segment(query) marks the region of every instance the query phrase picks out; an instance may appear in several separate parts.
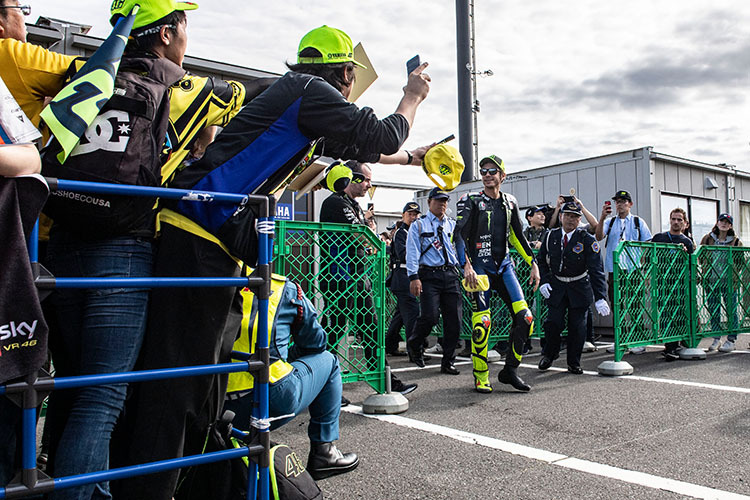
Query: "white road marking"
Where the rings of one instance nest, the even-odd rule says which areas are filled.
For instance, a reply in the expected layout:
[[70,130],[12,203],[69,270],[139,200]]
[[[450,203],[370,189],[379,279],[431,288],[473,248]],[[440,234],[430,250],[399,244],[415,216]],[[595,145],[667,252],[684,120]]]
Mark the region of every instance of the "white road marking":
[[741,499],[750,500],[750,496],[743,495],[690,483],[598,463],[544,450],[439,425],[429,423],[398,415],[372,415],[364,414],[360,406],[350,405],[341,409],[349,413],[409,428],[427,432],[470,444],[474,444],[554,465],[620,481],[679,494],[695,498],[725,500]]

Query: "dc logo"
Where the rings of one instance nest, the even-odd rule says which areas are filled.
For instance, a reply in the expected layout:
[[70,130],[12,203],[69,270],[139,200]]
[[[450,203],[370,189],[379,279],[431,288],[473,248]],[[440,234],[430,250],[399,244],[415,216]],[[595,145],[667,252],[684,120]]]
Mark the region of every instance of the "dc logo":
[[452,171],[450,167],[444,164],[441,164],[439,167],[439,173],[443,175],[448,175],[452,173]]
[[130,138],[131,127],[129,115],[127,112],[119,110],[110,110],[106,112],[98,115],[86,131],[80,142],[71,153],[71,156],[75,156],[90,153],[94,151],[100,150],[119,153],[124,152]]

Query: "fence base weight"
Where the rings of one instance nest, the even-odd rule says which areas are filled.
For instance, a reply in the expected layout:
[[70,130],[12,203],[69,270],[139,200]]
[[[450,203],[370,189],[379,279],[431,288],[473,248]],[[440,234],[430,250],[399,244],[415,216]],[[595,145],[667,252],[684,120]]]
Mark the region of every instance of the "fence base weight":
[[706,360],[706,353],[703,349],[697,348],[684,348],[678,352],[681,360]]
[[366,414],[399,414],[408,410],[409,406],[409,401],[401,394],[397,392],[392,392],[383,394],[373,394],[367,397],[363,403],[363,412]]
[[611,376],[616,376],[629,375],[633,373],[633,368],[628,362],[622,361],[617,362],[613,360],[609,360],[601,363],[597,368],[600,375]]

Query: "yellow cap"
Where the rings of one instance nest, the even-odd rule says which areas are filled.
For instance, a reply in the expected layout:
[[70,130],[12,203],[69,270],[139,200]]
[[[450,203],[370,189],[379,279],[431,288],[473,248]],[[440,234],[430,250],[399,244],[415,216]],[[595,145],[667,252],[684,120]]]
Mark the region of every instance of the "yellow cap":
[[[354,59],[354,52],[352,40],[346,33],[340,30],[324,25],[309,32],[301,39],[298,50],[298,64],[335,64],[348,62],[352,62],[356,65],[366,69],[366,67]],[[322,55],[318,57],[303,57],[299,55],[305,48],[314,48]]]
[[170,0],[114,0],[111,5],[111,15],[110,24],[115,25],[118,16],[128,16],[135,5],[141,6],[136,15],[133,30],[153,23],[176,11],[181,11],[194,10],[198,8],[198,4],[193,2]]
[[489,290],[489,280],[487,275],[482,274],[476,276],[477,280],[476,286],[472,287],[467,284],[466,277],[462,281],[463,288],[468,292],[476,292],[485,291]]
[[463,158],[459,150],[452,146],[447,144],[440,144],[427,151],[422,162],[422,168],[430,180],[442,190],[450,191],[456,188],[460,183],[462,174],[465,167]]

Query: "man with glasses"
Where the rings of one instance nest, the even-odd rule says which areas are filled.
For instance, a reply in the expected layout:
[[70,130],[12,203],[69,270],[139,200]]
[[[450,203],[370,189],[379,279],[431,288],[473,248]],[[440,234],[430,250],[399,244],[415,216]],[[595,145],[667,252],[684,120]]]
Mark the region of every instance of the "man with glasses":
[[[479,193],[470,193],[461,198],[458,205],[456,236],[464,240],[467,258],[464,270],[466,290],[470,290],[473,307],[472,359],[475,388],[479,393],[489,393],[493,390],[489,380],[489,368],[487,362],[487,346],[491,324],[490,299],[493,289],[502,298],[511,314],[512,324],[505,365],[497,377],[501,383],[509,384],[519,391],[527,392],[531,389],[517,374],[517,368],[520,364],[524,345],[533,330],[533,317],[522,292],[508,249],[511,244],[531,267],[530,280],[536,290],[540,280],[540,273],[531,248],[523,233],[517,201],[513,196],[499,190],[506,176],[503,160],[494,155],[481,159],[480,168],[484,189]],[[486,275],[487,281],[477,279],[479,275]]]
[[10,38],[25,42],[27,34],[25,23],[25,16],[29,16],[32,8],[28,5],[19,5],[17,0],[0,0],[3,2],[0,6],[0,38]]
[[[605,249],[605,260],[604,264],[607,275],[608,289],[608,297],[613,310],[614,308],[613,271],[614,267],[614,252],[621,241],[647,241],[651,239],[652,235],[645,221],[639,217],[631,213],[633,203],[631,195],[626,190],[618,190],[612,198],[615,203],[616,216],[609,217],[612,213],[611,201],[607,201],[603,206],[598,225],[596,229],[595,236],[598,241],[607,238]],[[646,349],[642,346],[629,349],[631,354],[643,354]],[[607,352],[614,352],[612,346]]]

